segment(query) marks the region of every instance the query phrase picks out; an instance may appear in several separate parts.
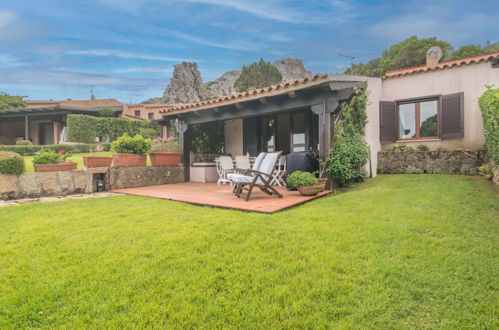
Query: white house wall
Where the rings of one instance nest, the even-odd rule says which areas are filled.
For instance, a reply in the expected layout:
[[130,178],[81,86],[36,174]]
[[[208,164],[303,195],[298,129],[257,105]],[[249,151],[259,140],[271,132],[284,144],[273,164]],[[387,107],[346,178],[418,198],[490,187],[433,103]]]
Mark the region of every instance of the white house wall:
[[224,122],[225,149],[225,153],[230,154],[233,156],[238,155],[243,155],[243,119],[237,119],[235,120],[228,120]]
[[[478,104],[478,99],[486,89],[485,85],[494,85],[499,86],[499,69],[493,69],[490,62],[482,62],[482,63],[467,65],[428,72],[411,74],[405,76],[383,79],[380,101],[395,101],[401,99],[414,98],[440,94],[448,94],[464,92],[464,137],[459,139],[450,139],[450,140],[398,142],[399,143],[405,143],[414,146],[423,143],[427,145],[431,148],[435,148],[441,146],[452,148],[456,147],[470,149],[481,149],[484,143],[484,138],[481,114]],[[387,150],[397,143],[382,142],[382,149]]]

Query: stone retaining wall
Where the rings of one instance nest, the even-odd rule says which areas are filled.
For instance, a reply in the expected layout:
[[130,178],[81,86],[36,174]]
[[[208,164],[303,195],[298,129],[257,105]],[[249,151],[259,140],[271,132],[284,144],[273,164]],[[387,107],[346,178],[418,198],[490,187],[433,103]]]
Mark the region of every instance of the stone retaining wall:
[[418,174],[422,173],[439,174],[450,174],[473,175],[478,175],[477,167],[481,165],[485,160],[485,151],[452,151],[414,151],[402,152],[384,151],[378,152],[378,173],[391,174]]
[[177,166],[161,166],[139,167],[112,167],[108,169],[105,180],[106,182],[106,186],[108,190],[117,189],[166,184],[179,183],[184,182],[184,166],[181,165]]
[[148,167],[137,167],[105,168],[79,170],[37,173],[33,173],[18,175],[8,175],[0,174],[0,200],[46,197],[49,196],[63,196],[73,194],[90,193],[94,191],[94,175],[99,174],[103,174],[107,190],[115,189],[164,184],[184,182],[184,166],[168,166]]

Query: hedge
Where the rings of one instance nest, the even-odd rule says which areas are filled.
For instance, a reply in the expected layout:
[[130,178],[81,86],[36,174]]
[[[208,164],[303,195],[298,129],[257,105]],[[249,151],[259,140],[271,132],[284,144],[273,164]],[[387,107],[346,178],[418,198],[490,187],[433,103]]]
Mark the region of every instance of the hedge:
[[132,136],[139,134],[149,138],[158,137],[160,136],[161,128],[156,122],[150,121],[140,121],[117,118],[102,118],[83,115],[78,115],[70,114],[67,119],[68,138],[70,142],[92,143],[95,141],[95,137],[99,137],[100,141],[113,141],[126,133]]
[[[96,150],[97,146],[96,144],[60,144],[56,145],[4,145],[0,146],[0,151],[8,151],[17,153],[24,156],[33,155],[43,149],[53,150],[57,152],[61,150],[72,153],[86,153],[91,152]],[[109,150],[109,144],[103,144],[104,150]]]
[[25,163],[23,158],[18,153],[7,151],[0,151],[0,173],[5,174],[20,174],[24,173],[25,169]]
[[499,165],[499,88],[493,88],[493,86],[486,86],[488,90],[483,93],[478,102],[481,110],[487,151],[489,157],[493,160],[496,165]]

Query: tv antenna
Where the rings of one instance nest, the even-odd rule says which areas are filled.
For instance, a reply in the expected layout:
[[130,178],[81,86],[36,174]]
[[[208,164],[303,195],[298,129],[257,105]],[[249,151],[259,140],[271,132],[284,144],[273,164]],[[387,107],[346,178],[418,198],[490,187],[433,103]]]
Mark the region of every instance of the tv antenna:
[[92,100],[95,100],[95,95],[93,93],[93,85],[91,85],[90,88],[90,97],[91,95],[90,99]]
[[353,66],[355,57],[353,56],[346,55],[339,53],[338,54],[338,55],[346,58],[349,58],[351,62],[351,65],[350,74],[353,75]]

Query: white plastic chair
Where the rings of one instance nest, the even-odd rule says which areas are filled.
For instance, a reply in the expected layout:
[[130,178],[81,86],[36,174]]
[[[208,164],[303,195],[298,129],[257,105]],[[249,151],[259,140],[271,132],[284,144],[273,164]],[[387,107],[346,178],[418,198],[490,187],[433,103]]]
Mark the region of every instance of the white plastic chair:
[[273,177],[271,183],[272,185],[285,186],[286,184],[284,180],[284,177],[286,173],[286,157],[285,155],[281,155],[277,164],[276,169],[273,174]]
[[219,180],[218,178],[217,184],[218,186],[221,182],[223,184],[227,183],[231,183],[231,182],[228,177],[229,174],[234,173],[235,169],[234,170],[234,165],[231,157],[229,156],[221,156],[216,159],[217,169],[217,171],[219,175]]
[[242,170],[246,170],[251,168],[249,157],[246,155],[236,155],[235,158],[236,168]]

